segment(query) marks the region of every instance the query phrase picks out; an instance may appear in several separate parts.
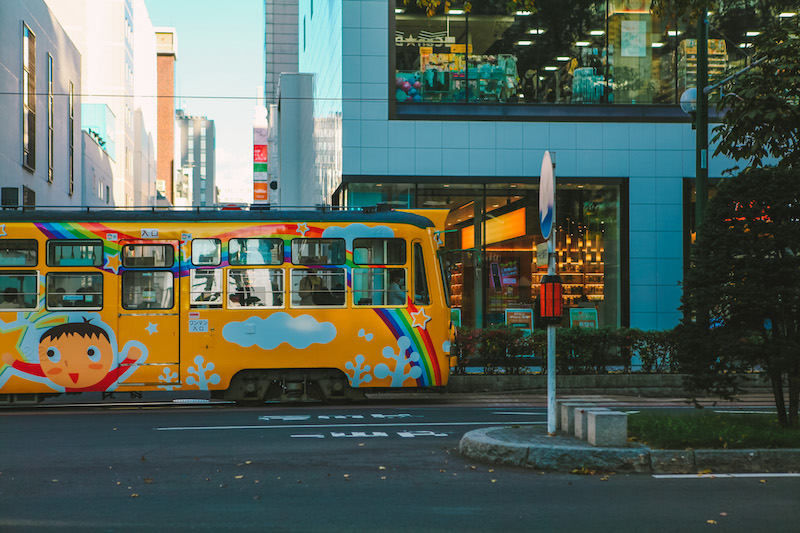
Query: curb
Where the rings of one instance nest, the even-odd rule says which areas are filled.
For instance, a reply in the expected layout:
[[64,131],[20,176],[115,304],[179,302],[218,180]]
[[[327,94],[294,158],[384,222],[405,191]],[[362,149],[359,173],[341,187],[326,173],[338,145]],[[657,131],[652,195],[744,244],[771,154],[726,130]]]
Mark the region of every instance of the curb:
[[592,470],[604,472],[663,474],[800,472],[800,448],[785,449],[689,450],[655,450],[640,444],[632,443],[626,447],[613,448],[593,446],[574,437],[562,436],[549,437],[543,433],[540,427],[523,426],[519,427],[489,427],[466,432],[459,444],[459,451],[462,455],[484,463],[501,464],[557,472],[572,472],[576,470]]

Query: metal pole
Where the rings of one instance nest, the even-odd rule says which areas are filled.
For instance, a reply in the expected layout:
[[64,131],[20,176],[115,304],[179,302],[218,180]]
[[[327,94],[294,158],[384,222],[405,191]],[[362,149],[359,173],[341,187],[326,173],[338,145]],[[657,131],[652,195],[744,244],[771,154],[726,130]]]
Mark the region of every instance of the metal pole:
[[707,9],[704,8],[698,19],[697,36],[697,100],[696,119],[697,123],[696,138],[696,196],[695,227],[697,232],[704,218],[708,195],[708,93],[704,90],[708,83],[708,28]]
[[[555,411],[556,399],[556,328],[555,324],[548,324],[547,329],[547,399],[548,403],[547,418],[547,427],[548,435],[554,436],[556,431],[556,415]],[[548,241],[548,275],[556,275],[556,270],[555,236],[557,231],[556,202],[555,169],[556,165],[555,152],[551,152],[551,157],[553,169],[553,222],[552,227]]]

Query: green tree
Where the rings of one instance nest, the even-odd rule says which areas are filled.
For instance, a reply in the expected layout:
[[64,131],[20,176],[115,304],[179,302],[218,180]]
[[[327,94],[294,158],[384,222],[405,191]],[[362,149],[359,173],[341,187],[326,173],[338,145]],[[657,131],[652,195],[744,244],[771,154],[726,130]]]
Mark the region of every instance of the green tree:
[[[780,422],[783,426],[798,427],[798,402],[800,398],[800,186],[800,169],[767,167],[744,172],[723,182],[715,197],[711,199],[698,238],[691,251],[691,268],[687,271],[684,282],[683,309],[687,317],[679,328],[683,370],[691,374],[686,386],[694,392],[710,391],[728,396],[738,393],[737,377],[747,371],[760,370],[769,375]],[[691,320],[689,311],[695,309],[708,310],[710,324]],[[783,385],[788,383],[788,407]]]
[[739,75],[725,86],[717,107],[723,114],[723,123],[713,129],[714,135],[712,141],[718,142],[715,155],[723,154],[738,160],[749,160],[749,167],[760,167],[769,163],[764,161],[770,156],[777,158],[777,166],[783,168],[799,167],[800,155],[797,144],[800,139],[800,16],[776,18],[754,40],[755,56],[767,58],[764,62]]

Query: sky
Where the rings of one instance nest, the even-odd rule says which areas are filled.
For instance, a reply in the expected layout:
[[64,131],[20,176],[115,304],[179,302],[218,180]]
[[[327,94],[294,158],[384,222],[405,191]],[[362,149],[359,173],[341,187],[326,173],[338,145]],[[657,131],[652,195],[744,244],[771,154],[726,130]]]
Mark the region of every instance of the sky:
[[152,24],[156,26],[175,27],[177,35],[176,90],[177,99],[176,106],[182,108],[186,114],[204,116],[215,122],[216,138],[216,177],[218,186],[224,187],[233,181],[252,188],[252,127],[254,110],[259,92],[264,88],[264,0],[145,0]]

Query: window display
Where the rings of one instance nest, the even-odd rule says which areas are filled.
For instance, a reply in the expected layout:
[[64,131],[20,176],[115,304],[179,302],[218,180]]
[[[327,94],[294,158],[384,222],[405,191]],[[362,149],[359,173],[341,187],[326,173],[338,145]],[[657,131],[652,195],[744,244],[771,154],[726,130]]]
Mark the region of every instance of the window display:
[[[570,2],[566,5],[562,0],[536,0],[536,11],[509,11],[505,2],[473,2],[470,12],[460,9],[430,16],[412,2],[396,0],[395,29],[395,99],[399,102],[574,103],[677,104],[684,89],[695,84],[696,48],[695,29],[681,21],[651,13],[651,1],[609,0]],[[756,2],[723,4],[710,14],[709,75],[712,80],[721,78],[726,70],[742,66],[753,37],[770,17],[778,17],[781,6]]]

